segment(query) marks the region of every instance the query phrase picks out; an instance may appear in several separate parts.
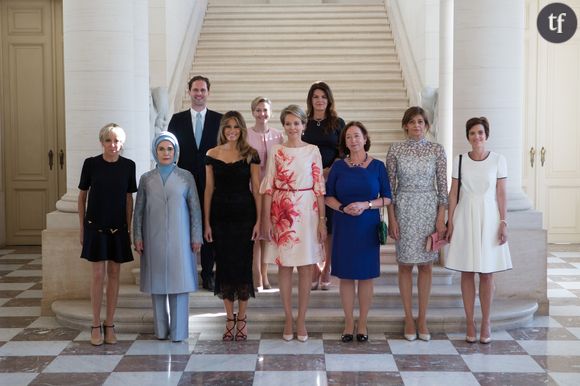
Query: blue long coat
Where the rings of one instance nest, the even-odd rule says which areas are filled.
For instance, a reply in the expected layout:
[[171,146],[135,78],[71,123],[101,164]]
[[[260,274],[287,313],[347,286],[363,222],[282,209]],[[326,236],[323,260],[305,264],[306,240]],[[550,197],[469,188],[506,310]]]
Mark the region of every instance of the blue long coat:
[[144,249],[141,259],[140,274],[140,288],[142,292],[153,294],[169,294],[193,292],[197,290],[197,280],[196,257],[191,248],[191,243],[202,243],[202,234],[201,211],[196,186],[193,175],[188,171],[175,166],[164,185],[159,170],[154,169],[142,175],[139,184],[134,213],[134,241],[143,241]]

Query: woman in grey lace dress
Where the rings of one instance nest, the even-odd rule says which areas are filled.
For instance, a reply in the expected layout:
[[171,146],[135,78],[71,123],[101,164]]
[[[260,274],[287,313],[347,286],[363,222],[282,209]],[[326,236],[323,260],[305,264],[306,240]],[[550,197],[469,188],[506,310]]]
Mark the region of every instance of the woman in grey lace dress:
[[[402,120],[402,127],[408,136],[406,141],[392,145],[387,154],[386,164],[393,194],[392,203],[388,208],[390,236],[396,240],[396,248],[398,267],[398,281],[405,314],[404,336],[408,341],[416,340],[418,331],[419,339],[429,341],[430,336],[426,321],[426,315],[432,282],[432,263],[438,256],[438,252],[426,252],[426,238],[436,230],[442,238],[446,233],[445,218],[445,210],[447,206],[446,157],[443,147],[439,144],[428,141],[425,137],[429,124],[425,111],[420,107],[412,107],[407,109]],[[412,271],[415,263],[418,267],[418,286],[419,310],[416,327],[412,309]]]

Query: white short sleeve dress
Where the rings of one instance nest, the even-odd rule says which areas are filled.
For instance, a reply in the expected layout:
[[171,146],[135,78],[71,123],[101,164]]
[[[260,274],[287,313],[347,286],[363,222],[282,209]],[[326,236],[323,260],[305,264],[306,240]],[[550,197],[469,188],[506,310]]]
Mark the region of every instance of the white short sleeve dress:
[[[452,238],[447,251],[445,262],[445,268],[465,272],[492,273],[511,269],[512,265],[508,243],[500,245],[498,239],[500,220],[499,210],[496,195],[496,184],[498,179],[507,178],[507,167],[505,158],[497,153],[491,151],[485,160],[477,161],[472,160],[467,153],[462,155],[460,198],[453,217],[454,228]],[[459,156],[454,159],[452,176],[457,180]]]

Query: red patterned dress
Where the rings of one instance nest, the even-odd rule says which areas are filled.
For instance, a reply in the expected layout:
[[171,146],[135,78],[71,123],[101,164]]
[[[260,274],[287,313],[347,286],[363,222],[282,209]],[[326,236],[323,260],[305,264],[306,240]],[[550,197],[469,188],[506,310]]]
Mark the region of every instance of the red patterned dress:
[[271,216],[273,237],[267,248],[266,257],[266,262],[284,266],[301,266],[321,262],[323,258],[323,249],[322,244],[318,242],[317,233],[319,218],[319,211],[316,197],[325,195],[325,185],[322,173],[322,164],[320,152],[316,146],[311,145],[295,148],[288,147],[281,145],[274,145],[271,152],[272,156],[268,157],[266,173],[261,185],[260,193],[272,195]]

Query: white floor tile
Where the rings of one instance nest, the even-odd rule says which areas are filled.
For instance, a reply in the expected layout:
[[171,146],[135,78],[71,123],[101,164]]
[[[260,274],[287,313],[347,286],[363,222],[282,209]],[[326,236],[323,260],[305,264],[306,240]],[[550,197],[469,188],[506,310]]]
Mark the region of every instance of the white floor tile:
[[35,283],[30,282],[32,283],[0,283],[0,290],[5,290],[9,291],[14,290],[27,290],[31,287],[35,285]]
[[4,276],[11,277],[41,277],[42,275],[42,270],[15,270]]
[[580,339],[580,327],[568,327],[567,330],[569,331],[579,339]]
[[[116,334],[117,340],[122,341],[132,341],[136,339],[138,335],[137,333],[121,333],[117,332]],[[90,339],[90,329],[86,329],[88,330],[81,331],[78,335],[74,340],[75,341],[89,341]]]
[[16,342],[10,341],[0,347],[0,356],[32,356],[30,355],[39,356],[54,356],[59,355],[70,342],[66,341],[20,341]]
[[127,355],[188,355],[193,351],[194,345],[187,341],[176,343],[165,341],[153,340],[151,341],[135,341],[131,346],[127,352]]
[[576,386],[580,385],[580,373],[568,373],[550,372],[549,375],[556,383],[559,386]]
[[178,384],[183,372],[113,372],[102,385],[107,386],[126,386],[130,385],[151,386],[173,386]]
[[576,252],[572,251],[574,252],[551,252],[552,255],[556,257],[563,258],[569,258],[580,257],[580,252]]
[[41,257],[41,255],[39,254],[23,254],[15,253],[11,253],[3,256],[4,258],[12,260],[31,260],[36,259]]
[[562,258],[556,257],[549,257],[548,256],[547,261],[548,264],[553,263],[566,263],[566,261],[561,259]]
[[551,304],[549,314],[552,316],[580,316],[580,306],[552,306]]
[[23,264],[2,264],[0,259],[0,271],[13,271],[23,266]]
[[289,385],[326,385],[327,381],[326,372],[322,371],[257,371],[254,375],[254,379],[253,386],[269,386],[282,384]]
[[365,371],[388,372],[397,371],[397,366],[394,360],[393,355],[389,354],[325,354],[326,371]]
[[428,355],[458,355],[457,351],[450,341],[442,340],[432,340],[428,342],[424,342],[418,340],[411,342],[404,340],[389,339],[388,342],[392,353],[403,355],[407,354]]
[[40,316],[40,307],[0,307],[0,316],[4,317],[13,316],[19,317],[30,316]]
[[306,342],[300,342],[295,339],[289,342],[284,341],[281,339],[264,339],[260,341],[259,352],[261,354],[322,354],[324,353],[322,340],[318,339],[310,339]]
[[40,316],[33,322],[27,327],[32,328],[41,328],[52,329],[64,327],[56,320],[56,317],[46,316]]
[[112,372],[123,357],[122,355],[61,355],[54,359],[43,372],[46,373],[80,373],[103,372]]
[[552,269],[548,268],[547,273],[548,275],[567,276],[573,276],[580,275],[580,271],[579,273],[578,268],[580,268],[579,264],[578,267],[576,268],[556,268]]
[[580,356],[580,341],[533,341],[517,340],[518,344],[524,348],[529,355],[545,355],[568,356]]
[[23,330],[23,328],[0,328],[0,341],[5,342],[7,342]]
[[557,321],[551,317],[549,316],[535,316],[533,320],[526,324],[525,325],[524,327],[562,327],[562,325]]
[[220,371],[255,371],[258,355],[254,354],[239,354],[235,355],[217,354],[207,354],[199,355],[195,354],[190,357],[185,371],[205,372]]
[[41,299],[43,295],[42,294],[42,290],[26,290],[16,296],[15,298],[36,298]]
[[432,372],[427,371],[423,372],[401,372],[400,374],[405,386],[448,386],[452,385],[473,386],[479,386],[479,383],[471,373],[467,372]]
[[544,369],[528,355],[497,355],[475,354],[468,355],[461,355],[464,361],[472,372],[493,372],[526,373],[539,372],[543,373]]
[[565,289],[572,290],[580,289],[580,282],[558,282],[558,285]]
[[33,379],[37,377],[38,373],[0,373],[0,385],[21,386],[27,386]]
[[548,288],[547,293],[548,298],[576,298],[575,294],[566,289],[549,289]]

